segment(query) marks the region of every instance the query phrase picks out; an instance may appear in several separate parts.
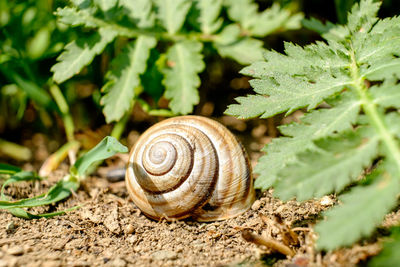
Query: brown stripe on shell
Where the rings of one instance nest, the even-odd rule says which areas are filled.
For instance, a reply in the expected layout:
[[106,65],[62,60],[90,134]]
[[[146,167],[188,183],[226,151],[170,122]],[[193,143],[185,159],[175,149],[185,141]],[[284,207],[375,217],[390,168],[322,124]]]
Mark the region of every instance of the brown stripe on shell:
[[[140,190],[141,194],[134,194],[133,197],[134,201],[138,202],[137,205],[145,207],[151,206],[148,212],[144,212],[152,217],[156,216],[156,210],[164,209],[166,216],[171,216],[175,217],[180,216],[186,213],[178,203],[176,203],[169,208],[167,199],[173,198],[177,202],[179,201],[173,190],[165,200],[162,199],[168,195],[168,193],[161,196],[155,195],[152,197],[144,192],[143,189],[138,188],[138,186],[135,181],[135,187],[132,183],[131,189],[136,190]],[[178,129],[183,138],[190,138],[197,143],[196,150],[202,153],[196,155],[198,163],[202,163],[207,166],[207,172],[215,176],[217,172],[211,165],[215,165],[216,161],[214,152],[212,157],[205,157],[211,155],[206,151],[214,150],[212,142],[210,142],[208,137],[197,129],[196,130],[190,129],[190,125],[176,125],[173,127],[176,131]],[[186,199],[181,200],[191,204],[190,207],[198,207],[204,204],[203,202],[209,198],[209,193],[202,196],[195,194],[191,194],[192,191],[197,191],[198,193],[206,188],[215,184],[214,180],[199,179],[205,183],[200,187],[195,188],[195,182],[193,180],[195,175],[200,173],[194,172],[193,177],[187,180],[185,185]],[[128,169],[133,164],[133,160],[131,157],[127,172],[127,179],[132,176]],[[196,136],[191,137],[189,133],[197,131]],[[175,213],[173,207],[177,207],[176,211]],[[200,171],[204,172],[206,168],[205,168]],[[152,205],[147,205],[150,201]],[[132,181],[134,182],[135,178],[133,177]],[[160,215],[164,212],[158,212]],[[204,141],[208,139],[208,143]],[[164,208],[160,208],[164,205]]]
[[[165,193],[170,192],[177,189],[178,187],[182,185],[182,184],[189,176],[193,168],[194,162],[194,154],[193,156],[194,151],[192,147],[185,138],[184,141],[188,143],[190,150],[190,163],[189,168],[185,175],[180,179],[179,183],[178,183],[174,186],[164,190],[156,191],[145,190],[147,193],[152,194],[161,194]],[[170,171],[174,166],[172,166],[168,171],[158,175],[152,174],[150,171],[149,173],[153,175],[158,176],[164,175]],[[175,157],[174,163],[174,165],[177,161]]]
[[[217,167],[212,178],[213,183],[211,187],[212,190],[206,191],[206,193],[200,201],[198,201],[197,205],[190,209],[186,211],[176,215],[176,218],[185,218],[191,216],[194,212],[195,211],[200,208],[207,204],[207,202],[211,197],[212,193],[218,178],[219,172],[218,157],[216,157],[217,162],[216,167]],[[213,149],[215,154],[216,154],[216,151],[214,145],[212,144]]]
[[[160,176],[164,175],[170,171],[174,166],[177,160],[177,159],[175,156],[173,163],[171,163],[171,167],[165,171],[163,172],[158,173],[152,172],[148,169],[144,167],[146,171],[147,172],[152,175],[155,176]],[[142,165],[144,165],[144,157],[142,157]],[[166,192],[164,191],[157,191],[160,192]]]

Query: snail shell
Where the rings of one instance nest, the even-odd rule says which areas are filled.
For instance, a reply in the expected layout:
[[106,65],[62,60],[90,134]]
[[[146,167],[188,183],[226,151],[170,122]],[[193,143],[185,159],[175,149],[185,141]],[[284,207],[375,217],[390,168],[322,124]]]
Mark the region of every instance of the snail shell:
[[156,124],[143,133],[131,151],[126,174],[126,184],[132,200],[141,211],[150,218],[157,219],[164,218],[168,220],[181,219],[191,217],[199,221],[210,221],[227,219],[240,214],[247,210],[253,202],[255,197],[251,168],[247,154],[242,145],[228,129],[216,121],[201,116],[181,116],[168,119]]

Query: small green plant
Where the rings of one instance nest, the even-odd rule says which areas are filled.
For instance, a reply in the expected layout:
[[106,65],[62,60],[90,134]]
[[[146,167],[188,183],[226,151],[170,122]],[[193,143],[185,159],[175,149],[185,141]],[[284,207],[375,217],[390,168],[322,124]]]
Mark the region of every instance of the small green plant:
[[28,208],[47,205],[60,201],[70,196],[72,192],[76,191],[80,187],[80,182],[86,178],[86,173],[91,165],[112,156],[118,152],[126,153],[128,149],[122,145],[113,137],[105,137],[100,143],[77,160],[71,167],[68,174],[61,180],[52,187],[47,192],[31,198],[16,200],[17,201],[11,200],[4,193],[6,187],[13,183],[25,181],[32,181],[44,179],[33,172],[22,171],[20,168],[5,164],[0,164],[0,176],[3,176],[7,178],[3,184],[1,189],[0,204],[0,209],[4,209],[9,211],[15,216],[28,219],[35,219],[43,217],[51,217],[62,214],[68,211],[75,209],[76,207],[67,210],[41,214],[33,214],[25,210],[24,208]]
[[[257,38],[276,32],[299,28],[302,14],[292,15],[288,10],[282,9],[277,5],[258,13],[258,6],[250,0],[204,0],[200,1],[178,0],[135,0],[105,1],[73,0],[70,6],[58,9],[56,13],[59,21],[72,27],[80,26],[84,34],[65,46],[65,50],[58,58],[59,62],[52,67],[54,81],[61,83],[76,75],[111,43],[118,49],[106,75],[101,102],[107,122],[118,121],[130,112],[134,103],[139,102],[152,115],[188,114],[199,101],[198,88],[200,84],[199,74],[205,69],[204,54],[215,51],[223,57],[229,57],[244,65],[262,59],[263,42]],[[172,111],[162,110],[152,107],[139,97],[144,91],[156,101],[163,95],[170,101],[169,106]]]
[[243,69],[242,73],[256,78],[250,82],[256,94],[237,98],[238,103],[228,107],[226,113],[242,118],[262,117],[267,118],[279,113],[289,114],[304,107],[306,112],[299,123],[294,122],[278,127],[283,136],[275,139],[264,148],[265,155],[261,157],[254,171],[260,175],[255,183],[255,187],[265,190],[270,187],[275,187],[274,194],[282,200],[288,200],[294,197],[301,201],[333,193],[339,194],[339,205],[324,213],[325,218],[314,227],[319,235],[317,243],[318,248],[330,250],[342,246],[349,245],[363,237],[370,235],[376,227],[397,204],[397,197],[400,192],[400,115],[398,110],[400,103],[400,17],[378,19],[377,14],[380,4],[371,0],[363,0],[359,4],[355,4],[348,16],[346,25],[323,24],[314,19],[307,21],[306,25],[320,31],[325,41],[301,47],[290,43],[285,43],[285,54],[269,51],[264,54],[265,61],[255,63]]

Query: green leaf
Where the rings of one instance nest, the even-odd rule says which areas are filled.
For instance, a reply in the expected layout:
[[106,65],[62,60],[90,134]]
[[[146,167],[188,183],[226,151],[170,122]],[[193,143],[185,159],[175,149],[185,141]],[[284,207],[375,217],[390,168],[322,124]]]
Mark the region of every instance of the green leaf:
[[83,25],[87,27],[96,27],[98,26],[94,20],[93,22],[93,19],[92,14],[94,10],[90,9],[78,10],[77,8],[73,7],[67,7],[63,8],[58,8],[56,12],[55,13],[58,17],[59,18],[59,22],[61,22],[68,25],[74,26],[78,26]]
[[301,118],[301,123],[293,123],[279,127],[281,133],[289,137],[285,137],[273,139],[271,143],[267,144],[263,151],[267,153],[261,157],[253,172],[261,174],[255,182],[255,187],[265,190],[271,186],[276,182],[277,177],[279,171],[289,164],[295,162],[297,154],[315,149],[313,142],[315,140],[330,136],[335,133],[339,133],[352,128],[357,119],[361,103],[359,101],[355,101],[351,93],[347,93],[336,99],[330,102],[336,108],[316,110],[308,114]]
[[224,57],[229,57],[242,64],[249,64],[256,61],[263,59],[263,53],[265,50],[263,47],[263,42],[249,37],[240,37],[240,30],[239,26],[235,24],[230,25],[226,26],[220,34],[216,36],[216,38],[213,43],[219,54]]
[[156,44],[156,39],[152,37],[139,36],[136,41],[128,44],[124,51],[113,60],[111,70],[107,75],[108,80],[109,80],[102,90],[107,93],[101,98],[101,104],[104,106],[103,111],[106,117],[107,123],[121,119],[124,114],[131,109],[135,95],[134,89],[140,85],[140,75],[144,73],[146,69],[146,64],[149,57],[150,51]]
[[14,174],[3,183],[1,190],[1,198],[4,199],[6,198],[4,192],[5,189],[9,184],[17,182],[26,181],[30,181],[41,180],[41,178],[37,176],[34,172],[21,171]]
[[383,245],[383,249],[378,256],[374,257],[369,263],[368,266],[371,267],[393,266],[397,266],[400,261],[400,254],[398,253],[400,249],[400,226],[396,226],[391,228],[391,235],[385,241]]
[[300,201],[306,200],[315,197],[321,197],[333,191],[338,193],[346,186],[357,179],[362,173],[365,167],[370,166],[373,159],[378,155],[378,140],[367,131],[359,130],[355,132],[349,132],[332,138],[322,139],[317,141],[318,147],[326,151],[312,151],[297,155],[298,162],[289,165],[279,172],[279,179],[276,185],[274,194],[283,200],[288,200],[294,196]]
[[[385,187],[386,182],[377,176],[368,176],[366,182],[373,184],[365,188],[357,183],[364,175],[376,169],[376,162],[385,162],[385,169],[397,182],[400,169],[400,142],[399,84],[400,62],[399,56],[400,42],[400,17],[379,20],[376,15],[380,4],[370,0],[361,0],[359,4],[353,6],[347,25],[324,24],[312,22],[312,26],[318,28],[326,42],[320,42],[302,47],[286,43],[284,54],[269,51],[264,54],[264,61],[256,62],[241,72],[255,78],[250,83],[256,94],[237,98],[238,104],[229,106],[226,113],[242,118],[262,117],[267,118],[279,113],[288,114],[299,109],[305,114],[300,123],[294,123],[279,127],[283,136],[272,141],[264,150],[267,154],[260,158],[254,171],[260,174],[254,185],[265,190],[271,186],[275,188],[274,192],[280,199],[287,200],[295,197],[300,201],[333,193],[341,194],[346,187],[354,185],[352,191],[343,198],[344,205],[334,209],[325,222],[321,223],[320,240],[320,248],[333,249],[343,245],[347,245],[372,232],[374,228],[395,203],[400,190],[398,185]],[[361,219],[353,218],[352,214],[359,214]]]
[[222,26],[223,20],[223,19],[218,17],[221,11],[222,5],[222,0],[197,0],[196,5],[200,11],[200,15],[198,19],[200,24],[201,31],[206,34],[211,34],[215,32]]
[[144,92],[150,95],[156,104],[162,96],[164,92],[164,87],[162,81],[164,77],[160,70],[162,67],[164,58],[161,57],[159,52],[155,49],[151,49],[150,55],[146,72],[141,76],[141,83],[143,87]]
[[[371,175],[374,175],[374,183],[367,186],[360,186],[343,195],[339,198],[341,205],[335,207],[324,214],[327,219],[317,224],[314,228],[320,236],[317,242],[317,248],[322,249],[331,250],[339,246],[343,246],[350,245],[362,237],[371,234],[375,227],[379,225],[389,211],[394,208],[397,202],[397,196],[400,188],[398,171],[393,172],[386,168],[380,168]],[[348,218],[344,224],[343,218]],[[391,265],[382,265],[386,267]]]
[[36,196],[31,198],[23,199],[15,201],[11,201],[1,200],[0,203],[0,209],[9,209],[20,208],[33,207],[52,204],[57,202],[67,197],[71,194],[71,191],[76,191],[79,186],[79,182],[76,178],[68,177],[68,179],[64,179],[58,182],[57,184],[50,188],[48,192]]
[[[81,178],[83,179],[88,168],[94,163],[105,159],[113,155],[118,152],[127,152],[128,150],[125,146],[121,145],[115,138],[107,136],[98,145],[77,160],[75,164],[70,169],[70,174],[66,176],[56,184],[50,188],[48,192],[29,198],[12,201],[8,200],[4,192],[5,187],[12,183],[24,181],[30,181],[42,179],[32,172],[18,172],[5,181],[2,187],[1,192],[0,209],[6,209],[14,215],[22,218],[31,219],[45,217],[47,218],[63,214],[68,211],[78,208],[78,206],[62,211],[34,215],[22,209],[23,208],[36,207],[55,203],[70,196],[72,192],[76,191],[79,187]],[[5,166],[4,169],[10,169],[10,166]]]
[[158,7],[158,12],[159,18],[162,23],[163,27],[167,30],[169,34],[174,34],[180,30],[185,20],[187,14],[191,5],[191,1],[185,0],[156,0],[155,2]]
[[119,5],[124,8],[124,11],[129,18],[140,28],[149,28],[154,26],[155,19],[155,15],[152,11],[152,2],[147,0],[138,0],[134,1],[130,0],[120,0]]
[[218,52],[222,57],[226,57],[231,58],[243,65],[251,63],[262,59],[262,57],[264,50],[263,46],[263,42],[259,40],[247,37],[241,38],[234,42],[226,45],[215,43],[214,45]]
[[11,165],[3,163],[0,163],[0,174],[13,174],[21,171],[21,168]]
[[252,0],[230,0],[226,2],[228,6],[228,16],[234,21],[239,22],[244,30],[249,32],[251,35],[261,37],[274,32],[285,29],[296,29],[300,28],[300,22],[303,16],[300,14],[293,15],[287,10],[281,9],[279,5],[275,3],[272,7],[267,9],[262,12],[258,12],[258,6]]
[[96,162],[103,160],[112,156],[116,153],[121,152],[119,153],[124,153],[128,152],[128,148],[119,143],[117,139],[113,138],[114,137],[107,136],[98,144],[83,156],[79,158],[71,168],[70,171],[71,174],[80,178],[80,179],[85,176],[86,172],[91,165]]
[[18,86],[20,88],[40,107],[44,107],[51,110],[56,110],[56,106],[52,100],[52,99],[46,90],[40,87],[34,83],[21,77],[21,76],[16,73],[12,73],[12,78]]
[[198,75],[205,67],[202,54],[201,55],[202,43],[194,41],[184,41],[176,43],[168,49],[166,56],[167,58],[167,66],[162,71],[165,76],[163,82],[166,88],[165,95],[166,98],[171,100],[169,105],[173,112],[177,114],[187,114],[192,112],[193,106],[199,102],[199,97],[197,89],[200,84],[200,79]]
[[374,98],[374,102],[379,105],[385,108],[393,107],[394,108],[400,108],[400,84],[397,84],[395,80],[391,79],[390,80],[386,80],[382,85],[375,85],[370,88],[372,97]]
[[311,81],[303,77],[294,77],[290,75],[279,74],[275,74],[273,79],[252,80],[250,84],[258,91],[269,96],[267,97],[260,95],[236,98],[239,104],[230,105],[225,113],[242,118],[249,118],[259,116],[263,119],[285,111],[287,115],[300,108],[307,107],[308,110],[313,109],[325,99],[340,91],[346,86],[351,85],[351,80],[346,77],[337,78],[328,74],[323,74],[319,76],[317,81]]
[[353,7],[351,11],[348,16],[348,23],[347,25],[350,31],[354,33],[361,31],[362,32],[368,32],[376,21],[378,20],[377,13],[381,4],[380,2],[374,2],[374,0],[365,0],[359,2],[361,3],[356,3]]
[[87,38],[81,38],[68,44],[65,48],[65,50],[57,59],[59,62],[52,67],[51,70],[54,73],[53,78],[57,83],[61,83],[65,81],[75,75],[79,73],[83,67],[89,64],[93,60],[94,56],[100,54],[104,50],[105,46],[109,43],[114,39],[116,35],[116,31],[106,28],[100,28],[100,30]]
[[7,197],[4,193],[5,187],[12,183],[27,181],[31,181],[40,180],[41,178],[32,172],[18,172],[5,181],[5,182],[2,186],[1,192],[0,209],[5,209],[11,213],[15,216],[22,218],[29,219],[38,219],[43,217],[47,218],[63,214],[68,211],[78,208],[74,207],[63,211],[59,211],[51,213],[37,214],[36,215],[26,211],[22,208],[28,207],[32,207],[46,205],[57,202],[67,197],[71,194],[71,190],[76,191],[79,186],[79,182],[75,179],[65,179],[59,182],[51,188],[47,193],[36,196],[32,198],[27,199],[23,199],[15,201],[9,201]]
[[316,32],[320,34],[323,34],[329,32],[335,25],[329,21],[325,23],[325,24],[313,17],[309,18],[311,19],[303,19],[301,23],[306,28]]

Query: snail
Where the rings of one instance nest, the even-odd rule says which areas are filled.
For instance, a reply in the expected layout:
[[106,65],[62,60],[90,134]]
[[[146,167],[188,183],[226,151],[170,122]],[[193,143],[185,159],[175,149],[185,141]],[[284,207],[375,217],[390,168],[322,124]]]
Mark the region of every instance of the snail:
[[255,197],[251,168],[247,154],[242,145],[226,127],[214,120],[199,116],[181,116],[164,120],[154,125],[142,134],[130,152],[125,178],[128,191],[134,203],[145,215],[153,219],[177,220],[190,217],[198,221],[209,221],[222,220],[234,217],[246,211],[253,204]]

